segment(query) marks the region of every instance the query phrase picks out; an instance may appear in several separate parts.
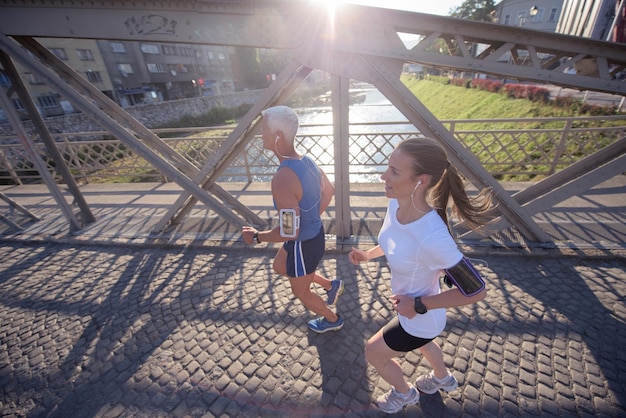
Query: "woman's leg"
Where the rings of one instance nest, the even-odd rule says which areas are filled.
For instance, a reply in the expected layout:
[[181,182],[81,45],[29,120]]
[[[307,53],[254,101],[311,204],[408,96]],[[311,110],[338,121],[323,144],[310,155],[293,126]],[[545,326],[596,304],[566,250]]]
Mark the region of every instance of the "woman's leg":
[[405,395],[409,390],[409,386],[404,379],[401,367],[395,358],[404,354],[404,353],[393,350],[386,345],[383,336],[383,329],[381,328],[377,333],[368,340],[365,347],[365,355],[367,360],[377,371],[379,375],[399,392]]
[[436,378],[442,379],[448,376],[448,371],[445,365],[442,351],[439,345],[436,342],[432,341],[427,344],[419,348],[420,351],[424,357],[429,363],[433,369],[433,372]]

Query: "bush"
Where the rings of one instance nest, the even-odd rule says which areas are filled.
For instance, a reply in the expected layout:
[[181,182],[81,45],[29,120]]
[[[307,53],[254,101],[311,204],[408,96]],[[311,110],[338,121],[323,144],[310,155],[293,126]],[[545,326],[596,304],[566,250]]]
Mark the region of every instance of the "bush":
[[544,103],[548,103],[550,100],[550,93],[548,89],[538,86],[534,85],[518,84],[505,84],[502,89],[502,92],[507,95],[507,97],[518,99],[522,98],[527,99],[534,102]]
[[494,80],[482,79],[471,79],[471,87],[477,89],[486,91],[496,93],[500,91],[503,85],[503,83],[499,81]]
[[446,76],[438,76],[427,74],[426,74],[424,78],[426,80],[436,82],[441,84],[448,85],[450,84],[450,78]]
[[453,85],[461,87],[470,88],[470,86],[472,79],[454,78],[450,80],[450,84]]
[[165,125],[157,126],[157,128],[172,127],[200,127],[222,125],[244,115],[251,107],[251,105],[244,104],[234,108],[228,108],[219,106],[209,109],[205,114],[197,116],[186,115],[176,121],[171,122]]

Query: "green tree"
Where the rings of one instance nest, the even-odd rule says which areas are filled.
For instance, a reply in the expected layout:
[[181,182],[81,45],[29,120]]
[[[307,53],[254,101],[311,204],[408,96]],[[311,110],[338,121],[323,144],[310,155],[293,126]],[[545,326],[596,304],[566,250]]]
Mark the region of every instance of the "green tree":
[[494,0],[465,0],[461,5],[452,9],[450,13],[451,17],[459,18],[467,20],[490,22],[492,21],[492,13],[495,9]]

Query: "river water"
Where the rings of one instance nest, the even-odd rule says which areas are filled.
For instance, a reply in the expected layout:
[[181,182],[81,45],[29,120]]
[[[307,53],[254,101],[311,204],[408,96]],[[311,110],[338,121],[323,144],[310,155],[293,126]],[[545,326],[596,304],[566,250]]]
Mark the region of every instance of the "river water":
[[[395,147],[402,139],[397,133],[416,132],[416,128],[378,90],[370,86],[359,86],[358,91],[366,94],[363,101],[349,106],[350,135],[351,139],[349,154],[350,168],[350,183],[380,182],[380,174],[386,169],[387,159]],[[299,136],[305,136],[297,147],[300,152],[312,156],[331,181],[334,181],[335,167],[332,118],[333,118],[331,106],[296,108],[300,122]],[[269,153],[263,152],[263,156],[250,169],[254,181],[269,181],[275,172],[277,160]],[[245,181],[244,177],[236,176],[232,170],[225,170],[227,181]]]
[[[386,168],[387,159],[395,146],[403,139],[393,133],[417,132],[415,126],[408,122],[407,118],[385,97],[377,89],[371,88],[361,88],[357,91],[366,94],[364,101],[349,106],[350,135],[353,140],[350,145],[350,182],[380,182],[380,175]],[[332,111],[330,106],[322,107],[296,109],[300,119],[301,127],[299,133],[305,135],[329,135],[331,138],[322,136],[314,138],[320,143],[312,143],[313,139],[307,139],[301,144],[307,149],[307,153],[315,156],[323,170],[328,174],[329,178],[333,180],[334,164],[332,136]],[[373,138],[372,133],[380,134]]]
[[[407,125],[399,129],[403,131],[408,131],[415,130],[414,126],[408,123],[406,117],[392,105],[390,101],[375,88],[363,89],[366,94],[365,98],[360,104],[354,104],[349,107],[349,116],[351,124],[379,122],[407,122]],[[331,106],[326,107],[306,108],[296,109],[300,118],[301,125],[316,124],[332,124],[332,115]],[[304,127],[302,133],[308,133]]]

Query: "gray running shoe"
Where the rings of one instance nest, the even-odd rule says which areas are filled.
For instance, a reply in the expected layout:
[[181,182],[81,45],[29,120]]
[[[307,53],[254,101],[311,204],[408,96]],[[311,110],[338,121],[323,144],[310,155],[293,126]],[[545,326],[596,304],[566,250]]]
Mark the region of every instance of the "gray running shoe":
[[327,305],[332,306],[336,305],[339,297],[343,292],[344,288],[344,284],[342,280],[331,280],[331,289],[327,292],[328,300]]
[[458,386],[458,382],[454,376],[450,374],[442,380],[437,379],[432,372],[429,374],[418,377],[415,383],[418,389],[424,393],[429,394],[434,394],[439,390],[443,390],[449,392],[455,390]]
[[407,394],[402,394],[396,391],[396,389],[392,386],[391,390],[378,398],[375,405],[383,412],[391,414],[401,411],[405,406],[419,402],[419,393],[414,386],[411,385]]
[[328,331],[337,331],[343,327],[343,320],[340,316],[336,322],[332,322],[323,317],[319,317],[315,319],[308,322],[308,327],[313,331],[319,333],[324,333]]

